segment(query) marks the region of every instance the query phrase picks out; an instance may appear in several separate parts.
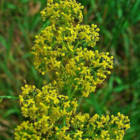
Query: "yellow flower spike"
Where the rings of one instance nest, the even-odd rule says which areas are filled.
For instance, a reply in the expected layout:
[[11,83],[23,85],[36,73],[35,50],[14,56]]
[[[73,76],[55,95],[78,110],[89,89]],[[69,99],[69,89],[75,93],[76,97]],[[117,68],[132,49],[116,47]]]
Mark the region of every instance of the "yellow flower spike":
[[109,52],[100,52],[97,50],[93,51],[93,48],[99,40],[99,33],[100,29],[94,24],[90,25],[82,25],[83,17],[82,12],[83,6],[75,0],[47,0],[47,7],[40,12],[44,20],[49,17],[50,25],[42,30],[39,34],[35,36],[35,43],[32,49],[32,53],[34,56],[34,64],[39,73],[43,75],[49,72],[55,73],[56,79],[51,82],[50,84],[43,86],[41,90],[34,86],[26,85],[21,88],[22,94],[19,96],[20,100],[21,109],[23,116],[30,119],[32,123],[24,122],[15,129],[15,139],[18,140],[22,139],[23,140],[29,139],[34,140],[54,140],[52,139],[65,140],[113,140],[111,139],[122,140],[126,130],[130,128],[130,121],[127,117],[118,112],[117,116],[106,116],[104,115],[100,116],[96,114],[91,117],[87,114],[77,113],[77,98],[81,96],[88,97],[90,93],[95,92],[97,85],[102,83],[106,79],[107,75],[112,73],[108,70],[113,68],[113,56],[109,56]]

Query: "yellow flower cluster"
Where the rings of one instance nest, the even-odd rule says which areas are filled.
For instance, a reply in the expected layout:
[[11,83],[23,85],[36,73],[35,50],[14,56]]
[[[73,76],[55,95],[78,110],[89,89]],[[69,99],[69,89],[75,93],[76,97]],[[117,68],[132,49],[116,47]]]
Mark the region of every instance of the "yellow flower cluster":
[[65,118],[68,117],[72,116],[76,111],[76,107],[78,106],[76,99],[72,98],[74,99],[70,101],[68,100],[68,96],[66,96],[59,94],[57,89],[50,84],[43,87],[41,91],[34,86],[25,85],[25,87],[22,87],[22,95],[20,95],[20,101],[22,113],[24,117],[30,117],[30,119],[34,121],[34,125],[36,129],[36,130],[40,130],[40,132],[44,134],[50,130],[55,126],[53,125],[60,125],[60,123],[62,120],[62,118],[65,122]]
[[[96,25],[92,24],[91,27],[87,25],[82,25],[78,24],[78,25],[74,27],[73,25],[70,27],[57,27],[55,24],[51,25],[42,30],[40,34],[35,37],[35,44],[32,48],[32,55],[33,53],[35,57],[35,61],[34,64],[37,70],[43,75],[49,71],[62,69],[62,66],[66,67],[65,66],[66,64],[69,59],[72,58],[77,55],[77,51],[76,49],[81,47],[84,48],[88,48],[85,46],[93,47],[97,44],[96,43],[99,39],[99,34],[97,33],[99,30]],[[83,50],[80,49],[81,53],[82,53]]]
[[[72,84],[74,88],[78,89],[80,86],[81,91],[80,91],[83,96],[87,97],[90,93],[95,91],[97,84],[101,84],[104,80],[106,78],[106,74],[110,74],[110,71],[107,69],[113,69],[113,57],[108,57],[109,53],[99,53],[97,50],[93,53],[92,49],[96,44],[99,39],[99,33],[98,35],[99,28],[97,28],[97,25],[92,24],[91,26],[87,25],[77,24],[74,20],[68,22],[72,25],[58,24],[58,21],[64,21],[65,24],[68,20],[64,18],[65,16],[60,15],[61,11],[65,11],[65,14],[68,14],[69,9],[72,13],[70,14],[73,18],[76,14],[76,13],[82,13],[80,4],[78,4],[74,1],[70,0],[62,1],[54,1],[50,0],[47,5],[49,5],[41,12],[44,18],[50,16],[50,20],[55,19],[53,23],[49,26],[42,30],[40,34],[35,37],[35,44],[32,48],[32,54],[34,54],[35,58],[34,64],[36,69],[43,75],[51,71],[55,71],[57,75],[57,81],[59,81],[58,85],[62,88],[64,88],[64,83],[68,85]],[[60,17],[57,22],[57,11]],[[68,4],[71,7],[67,7]],[[71,80],[68,80],[69,76]],[[78,16],[80,19],[79,15]]]
[[[43,118],[41,119],[40,120],[38,124],[36,123],[37,119],[33,124],[28,122],[24,122],[19,126],[14,130],[16,130],[15,137],[16,140],[24,139],[47,140],[55,139],[58,140],[123,140],[124,135],[126,130],[130,128],[129,120],[128,117],[123,115],[119,113],[118,114],[117,116],[112,115],[111,117],[107,115],[108,116],[100,116],[96,114],[91,118],[90,119],[89,114],[82,114],[80,113],[72,117],[72,115],[69,115],[63,116],[57,109],[54,117],[62,116],[59,119],[61,120],[57,123],[48,124],[47,120],[51,118],[51,116],[46,117],[44,116],[45,112],[43,115]],[[41,120],[43,119],[45,120],[43,121]]]
[[74,0],[47,0],[47,7],[41,12],[43,19],[50,18],[51,25],[42,30],[40,34],[35,37],[35,44],[32,48],[32,53],[35,57],[34,65],[38,72],[44,75],[50,71],[56,75],[56,79],[47,85],[43,86],[41,90],[33,86],[27,84],[22,88],[22,94],[19,96],[22,114],[26,119],[30,119],[30,122],[26,121],[19,125],[15,130],[15,140],[29,140],[27,139],[36,140],[123,140],[124,135],[126,130],[130,128],[129,118],[119,113],[117,116],[100,116],[96,114],[92,117],[87,114],[77,113],[77,105],[78,107],[77,99],[82,96],[87,97],[91,93],[95,91],[97,84],[101,84],[106,79],[107,75],[111,73],[109,69],[113,69],[113,56],[109,56],[109,52],[98,52],[97,50],[93,51],[93,48],[99,39],[99,29],[95,24],[90,25],[81,25],[83,17],[82,12],[83,7]]
[[72,86],[71,88],[75,89],[77,91],[83,95],[81,96],[87,97],[90,93],[95,91],[96,87],[97,84],[101,84],[105,79],[107,74],[110,74],[110,72],[111,71],[107,70],[113,68],[113,57],[109,57],[108,54],[110,53],[100,53],[96,50],[95,52],[90,50],[90,51],[86,49],[88,48],[81,49],[83,48],[77,48],[75,57],[68,60],[67,64],[65,65],[65,69],[66,70],[62,69],[64,71],[59,71],[57,74],[58,80],[57,78],[58,82],[65,83],[65,86],[69,85],[73,85]]
[[[27,122],[23,122],[21,125],[17,126],[18,127],[14,130],[16,131],[15,136],[15,140],[29,140],[27,139],[36,140],[41,140],[41,136],[41,135],[42,134],[35,130],[35,129],[32,123],[29,123],[29,121],[25,121]],[[44,139],[42,139],[42,140],[46,140]]]
[[75,1],[77,0],[47,0],[47,6],[42,12],[41,10],[41,14],[43,18],[44,21],[47,17],[50,19],[51,24],[59,25],[61,24],[66,26],[70,26],[75,20],[79,20],[77,21],[82,22],[83,18],[82,11],[80,10],[84,8],[79,2],[79,4]]
[[[82,134],[78,136],[78,138],[82,138],[84,137],[88,140],[122,140],[124,136],[124,131],[130,128],[129,121],[128,117],[123,115],[119,113],[118,112],[118,116],[116,116],[112,115],[111,117],[107,115],[108,116],[103,116],[102,114],[101,118],[98,114],[95,114],[91,119],[88,114],[84,114],[84,115],[80,113],[73,118],[72,118],[71,122],[73,127],[77,129],[78,131],[82,132]],[[77,138],[77,135],[78,134],[76,134],[73,136]]]

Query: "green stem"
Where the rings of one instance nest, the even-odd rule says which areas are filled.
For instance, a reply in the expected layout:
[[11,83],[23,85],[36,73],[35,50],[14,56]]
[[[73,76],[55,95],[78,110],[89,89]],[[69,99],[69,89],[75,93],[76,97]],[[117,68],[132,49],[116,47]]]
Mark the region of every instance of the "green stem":
[[75,51],[80,43],[79,41],[74,49],[74,51]]
[[69,99],[71,98],[71,85],[68,91],[68,95]]
[[0,96],[0,98],[4,98],[13,99],[19,99],[19,97],[13,96]]
[[66,126],[66,116],[64,116],[63,122],[63,126]]
[[74,95],[77,90],[74,89],[74,90],[71,95],[71,101]]

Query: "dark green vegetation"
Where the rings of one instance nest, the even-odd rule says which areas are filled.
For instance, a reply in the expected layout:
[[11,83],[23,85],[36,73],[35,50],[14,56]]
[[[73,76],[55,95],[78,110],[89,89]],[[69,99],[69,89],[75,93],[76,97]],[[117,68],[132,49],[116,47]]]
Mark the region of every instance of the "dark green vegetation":
[[[118,111],[129,116],[131,121],[131,129],[126,132],[125,140],[139,140],[140,138],[140,92],[140,63],[139,59],[140,53],[140,0],[79,0],[85,7],[83,12],[84,16],[84,23],[87,24],[95,23],[100,29],[100,40],[95,47],[102,51],[107,51],[114,56],[114,68],[110,76],[103,84],[98,86],[98,90],[87,99],[80,99],[79,101],[83,109],[78,109],[83,112],[89,112],[91,115],[95,113],[102,114],[112,114],[116,115]],[[42,20],[39,11],[46,6],[46,0],[0,0],[0,97],[0,140],[12,140],[13,138],[14,129],[18,123],[19,125],[23,119],[20,112],[19,103],[16,97],[21,93],[20,87],[24,85],[24,83],[35,84],[39,88],[41,87],[46,79],[50,78],[50,75],[45,77],[38,74],[33,65],[33,57],[30,52],[33,45],[34,37],[42,28],[49,24],[48,20],[45,24]]]

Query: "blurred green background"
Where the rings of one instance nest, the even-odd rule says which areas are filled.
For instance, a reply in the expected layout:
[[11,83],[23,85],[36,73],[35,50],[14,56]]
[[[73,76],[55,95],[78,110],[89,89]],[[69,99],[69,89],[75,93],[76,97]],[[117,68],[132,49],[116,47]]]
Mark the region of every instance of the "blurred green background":
[[[101,114],[112,114],[116,115],[118,111],[129,116],[131,121],[131,129],[127,131],[124,140],[140,140],[140,69],[140,0],[79,0],[85,7],[83,11],[84,17],[84,24],[88,24],[95,23],[100,29],[100,40],[94,48],[104,52],[108,51],[112,55],[114,56],[114,68],[111,75],[106,80],[103,85],[99,85],[97,91],[88,98],[82,99],[84,98],[79,99],[80,106],[79,111],[91,113],[89,114],[92,115],[96,113]],[[50,78],[47,75],[45,78],[38,74],[33,65],[33,57],[30,53],[34,42],[34,37],[43,27],[47,26],[49,21],[43,22],[39,12],[46,6],[46,0],[0,0],[0,96],[7,96],[7,98],[0,98],[0,140],[11,140],[15,138],[13,136],[16,125],[21,123],[24,118],[22,117],[18,100],[11,97],[18,96],[21,92],[20,88],[26,82],[30,84],[34,84],[40,88],[43,84],[43,80]],[[8,99],[9,96],[12,99]]]

